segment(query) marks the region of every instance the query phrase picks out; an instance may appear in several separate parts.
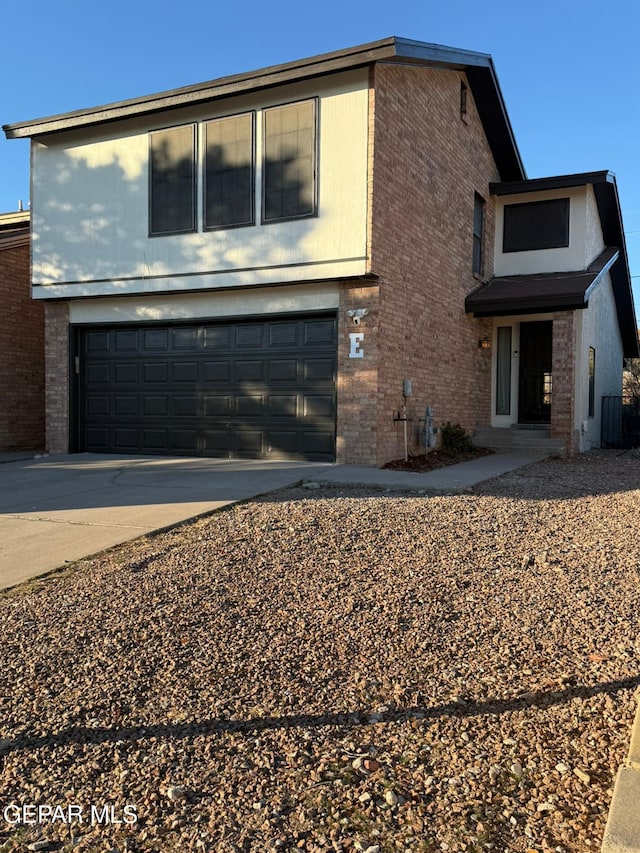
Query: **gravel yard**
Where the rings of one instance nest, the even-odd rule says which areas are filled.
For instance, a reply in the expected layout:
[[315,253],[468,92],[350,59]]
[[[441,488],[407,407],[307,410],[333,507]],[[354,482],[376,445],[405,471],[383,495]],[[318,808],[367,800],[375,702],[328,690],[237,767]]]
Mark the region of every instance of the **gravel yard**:
[[575,461],[549,460],[487,482],[462,495],[437,496],[329,486],[283,490],[165,533],[126,544],[50,579],[0,595],[0,850],[156,851],[377,853],[448,851],[599,851],[617,768],[626,756],[640,678],[638,622],[640,611],[640,454],[596,451]]

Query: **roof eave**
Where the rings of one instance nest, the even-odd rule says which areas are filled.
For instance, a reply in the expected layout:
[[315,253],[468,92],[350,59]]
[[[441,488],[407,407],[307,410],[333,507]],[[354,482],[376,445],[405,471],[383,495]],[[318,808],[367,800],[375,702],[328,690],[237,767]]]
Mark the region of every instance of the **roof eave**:
[[506,179],[521,179],[526,176],[508,116],[491,56],[487,54],[394,37],[263,69],[146,96],[23,122],[2,125],[7,139],[36,137],[125,119],[140,115],[148,115],[195,104],[369,65],[381,61],[393,61],[459,69],[466,71],[475,101],[480,105],[481,117],[502,176]]

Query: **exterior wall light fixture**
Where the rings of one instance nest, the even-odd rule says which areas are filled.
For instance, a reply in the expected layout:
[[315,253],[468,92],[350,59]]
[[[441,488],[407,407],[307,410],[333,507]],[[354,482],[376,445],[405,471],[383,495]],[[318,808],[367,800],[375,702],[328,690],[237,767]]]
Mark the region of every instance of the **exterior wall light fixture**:
[[491,348],[491,342],[489,338],[484,338],[480,340],[479,339],[478,345],[479,349],[488,350]]

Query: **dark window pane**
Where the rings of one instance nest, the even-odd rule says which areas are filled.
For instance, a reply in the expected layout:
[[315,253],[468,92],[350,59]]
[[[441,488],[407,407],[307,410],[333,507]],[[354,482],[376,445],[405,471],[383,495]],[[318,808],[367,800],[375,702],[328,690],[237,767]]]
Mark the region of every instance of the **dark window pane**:
[[481,196],[475,193],[474,200],[473,241],[473,272],[479,275],[483,273],[483,243],[484,221],[484,215],[485,203]]
[[205,195],[205,227],[210,228],[228,227],[253,223],[253,115],[250,113],[242,115],[209,121],[206,126]]
[[569,246],[569,228],[570,198],[562,198],[544,201],[505,205],[504,213],[503,252],[513,252],[557,248]]
[[589,347],[588,370],[588,417],[594,417],[595,413],[595,357],[596,355],[594,347]]
[[194,175],[195,133],[192,125],[152,133],[150,139],[150,234],[192,231],[195,226],[195,194]]
[[509,415],[511,408],[511,345],[512,331],[511,327],[498,327],[497,332],[496,388],[496,415]]
[[266,110],[264,118],[264,163],[263,192],[264,220],[269,221],[313,215],[316,211],[315,166],[316,139],[315,124],[315,101],[311,100]]

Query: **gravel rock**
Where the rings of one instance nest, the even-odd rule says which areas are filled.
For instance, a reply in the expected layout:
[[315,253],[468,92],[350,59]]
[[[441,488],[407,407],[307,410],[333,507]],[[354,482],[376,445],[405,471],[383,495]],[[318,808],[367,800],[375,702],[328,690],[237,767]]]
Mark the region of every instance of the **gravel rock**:
[[548,460],[485,483],[461,495],[433,496],[324,484],[312,494],[302,486],[273,493],[166,532],[130,542],[29,587],[0,594],[0,754],[1,802],[81,808],[83,821],[0,826],[0,848],[17,853],[47,836],[53,849],[143,853],[305,851],[401,850],[554,850],[576,853],[600,847],[616,771],[626,756],[638,685],[640,586],[640,455],[599,450],[573,460]]

